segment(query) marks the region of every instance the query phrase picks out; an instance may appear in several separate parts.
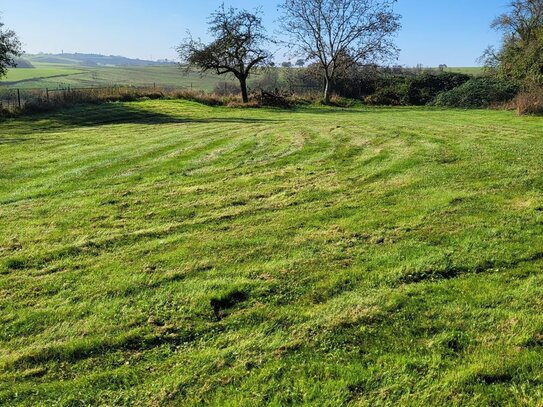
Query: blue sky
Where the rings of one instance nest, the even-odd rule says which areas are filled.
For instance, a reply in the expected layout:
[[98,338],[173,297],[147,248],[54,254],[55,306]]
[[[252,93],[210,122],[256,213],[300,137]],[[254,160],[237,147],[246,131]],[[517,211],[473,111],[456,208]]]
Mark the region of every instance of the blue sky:
[[[18,33],[28,53],[47,52],[87,52],[120,55],[145,59],[175,58],[174,48],[189,30],[196,36],[206,38],[207,32],[205,23],[207,16],[221,4],[221,0],[97,0],[89,1],[59,0],[0,0],[0,9],[4,23]],[[426,66],[435,66],[442,63],[452,66],[473,66],[486,47],[497,43],[500,37],[488,27],[495,16],[505,11],[508,0],[399,0],[395,10],[403,16],[402,23],[403,27],[396,42],[401,49],[399,64],[413,66],[420,63]],[[259,6],[263,8],[265,22],[269,32],[273,33],[279,15],[277,9],[278,0],[228,0],[224,4],[244,8],[253,9]],[[280,51],[275,58],[280,62],[286,59]]]

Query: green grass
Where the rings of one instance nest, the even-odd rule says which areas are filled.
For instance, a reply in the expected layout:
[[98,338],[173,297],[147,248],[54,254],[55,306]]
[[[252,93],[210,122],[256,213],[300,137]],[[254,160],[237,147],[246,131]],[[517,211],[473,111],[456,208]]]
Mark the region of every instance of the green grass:
[[[0,79],[0,91],[2,86],[7,87],[24,89],[37,88],[43,89],[47,88],[52,89],[61,87],[94,87],[114,85],[149,86],[187,88],[209,92],[213,91],[218,83],[229,82],[237,84],[236,80],[230,75],[219,76],[212,73],[202,74],[198,72],[184,72],[176,65],[153,66],[147,67],[91,67],[77,66],[73,64],[56,64],[37,62],[33,62],[35,69],[17,68],[8,70],[7,77]],[[446,71],[463,73],[480,76],[483,72],[481,67],[461,67],[457,68],[449,67]],[[250,80],[252,82],[261,78],[260,74],[254,74]],[[285,75],[279,67],[281,76]]]
[[182,101],[152,101],[73,108],[48,116],[29,117],[0,122],[0,405],[319,405],[537,405],[543,397],[543,123],[541,118],[516,116],[504,111],[433,110],[426,108],[308,108],[291,111],[212,108]]
[[26,82],[34,83],[36,81],[53,81],[53,78],[67,78],[77,74],[83,73],[86,71],[68,66],[47,64],[38,64],[33,68],[21,68],[9,69],[6,77],[2,78],[0,81],[0,85],[3,83],[12,83],[16,82],[22,85]]
[[444,70],[448,72],[453,72],[466,74],[470,75],[479,76],[483,75],[484,71],[484,67],[449,67]]
[[155,66],[147,67],[98,67],[94,68],[84,67],[74,67],[74,65],[63,65],[43,63],[34,63],[36,68],[32,69],[18,68],[8,70],[8,75],[0,81],[0,86],[5,86],[24,89],[35,88],[54,88],[70,86],[75,87],[81,87],[119,85],[170,87],[180,87],[191,88],[211,92],[219,82],[234,82],[234,78],[227,75],[219,76],[212,73],[203,75],[198,72],[185,73],[176,65]]

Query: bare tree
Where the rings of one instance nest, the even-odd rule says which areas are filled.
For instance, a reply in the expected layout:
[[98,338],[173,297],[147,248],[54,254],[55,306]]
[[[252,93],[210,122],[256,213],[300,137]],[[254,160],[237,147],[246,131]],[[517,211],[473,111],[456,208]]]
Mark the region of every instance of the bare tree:
[[510,11],[499,16],[494,20],[491,26],[492,28],[502,32],[507,36],[516,39],[528,42],[537,38],[537,34],[543,27],[543,0],[512,0],[509,6]]
[[[343,60],[353,64],[366,64],[394,56],[399,52],[393,42],[393,37],[400,28],[400,16],[393,12],[393,6],[396,0],[285,0],[280,7],[283,11],[282,30],[290,39],[290,43],[294,49],[304,54],[308,60],[316,61],[321,67],[324,79],[324,102],[329,104],[332,83]],[[349,54],[349,58],[343,57]]]
[[3,29],[4,25],[0,20],[0,78],[5,76],[9,67],[15,67],[15,57],[20,56],[21,54],[21,44],[15,32],[11,30],[7,30]]
[[492,47],[488,48],[480,59],[489,71],[507,79],[511,79],[525,85],[543,85],[543,0],[512,0],[509,6],[509,11],[497,17],[490,27],[503,34],[502,43],[498,50]]
[[214,71],[219,75],[231,73],[239,80],[243,101],[248,102],[247,78],[257,68],[264,65],[270,59],[270,53],[261,47],[268,42],[259,12],[251,13],[245,10],[238,10],[234,8],[225,9],[223,4],[216,12],[211,15],[209,22],[209,32],[216,39],[207,45],[190,37],[183,42],[177,49],[183,63],[186,63],[188,68],[195,66],[203,71]]

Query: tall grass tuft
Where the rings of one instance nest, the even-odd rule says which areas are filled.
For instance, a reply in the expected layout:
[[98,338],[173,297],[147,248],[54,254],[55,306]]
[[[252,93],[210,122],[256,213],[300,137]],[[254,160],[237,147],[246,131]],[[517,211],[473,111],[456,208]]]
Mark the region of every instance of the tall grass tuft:
[[124,101],[133,101],[144,98],[147,99],[156,99],[163,98],[164,94],[160,89],[150,88],[142,88],[122,87],[114,86],[116,87],[101,88],[75,89],[55,91],[51,91],[47,96],[43,94],[27,101],[21,109],[21,113],[35,113],[51,111],[64,107],[80,104],[87,104],[111,102]]
[[519,94],[513,101],[513,106],[516,110],[518,115],[534,114],[539,115],[543,114],[543,87],[535,87]]

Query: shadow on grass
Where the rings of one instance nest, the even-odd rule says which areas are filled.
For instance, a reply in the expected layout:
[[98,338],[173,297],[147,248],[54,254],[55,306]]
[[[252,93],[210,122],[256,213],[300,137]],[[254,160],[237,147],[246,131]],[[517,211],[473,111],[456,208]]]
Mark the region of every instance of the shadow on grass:
[[25,137],[20,137],[16,138],[10,137],[5,137],[5,138],[0,136],[0,145],[7,144],[15,144],[20,143],[31,140],[31,138]]
[[266,118],[246,117],[192,117],[192,113],[183,117],[183,107],[176,108],[175,114],[135,107],[134,104],[116,103],[104,103],[106,104],[81,105],[65,108],[54,112],[40,113],[28,116],[23,116],[0,123],[0,144],[23,142],[31,138],[13,136],[24,134],[45,132],[74,127],[92,127],[116,124],[140,124],[147,125],[199,123],[203,124],[216,123],[252,124],[278,122],[280,121]]
[[[242,117],[238,113],[244,110],[234,109],[206,110],[204,115],[200,115],[189,107],[170,105],[164,105],[165,109],[161,111],[160,107],[148,108],[142,103],[122,103],[85,104],[68,107],[52,112],[46,112],[0,121],[0,146],[20,143],[32,140],[45,133],[68,130],[72,128],[91,127],[120,124],[158,125],[165,124],[208,124],[212,123],[249,124],[283,123],[297,115],[309,114],[318,116],[359,114],[363,115],[386,114],[403,114],[411,108],[401,107],[367,107],[363,106],[351,108],[303,106],[290,110],[273,110],[287,115],[272,119],[261,114],[256,115],[246,114]],[[441,110],[433,108],[417,108],[418,111],[436,112]]]
[[369,114],[373,115],[382,114],[404,114],[407,112],[422,112],[429,113],[433,112],[440,113],[438,112],[456,111],[465,112],[467,109],[454,109],[430,106],[387,106],[365,105],[359,105],[351,107],[325,106],[310,106],[299,106],[292,112],[303,113],[308,113],[320,115],[339,114]]

